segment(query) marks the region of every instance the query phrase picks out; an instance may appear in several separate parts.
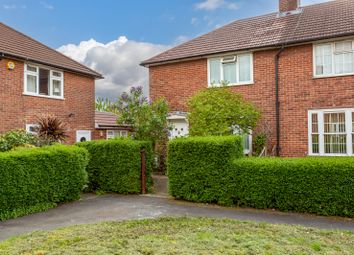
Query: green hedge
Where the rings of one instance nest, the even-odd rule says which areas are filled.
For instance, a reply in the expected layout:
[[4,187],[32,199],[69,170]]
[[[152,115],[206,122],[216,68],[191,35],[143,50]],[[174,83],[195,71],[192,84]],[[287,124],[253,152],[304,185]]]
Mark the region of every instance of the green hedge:
[[234,204],[259,208],[275,208],[284,211],[292,211],[314,213],[322,215],[333,215],[354,217],[354,157],[322,158],[309,158],[286,159],[272,158],[254,158],[234,161],[234,169],[228,176],[230,182],[236,180],[236,185],[230,186],[230,194]]
[[87,180],[87,175],[85,170],[88,160],[88,154],[86,150],[72,146],[53,146],[49,147],[28,149],[23,149],[15,151],[0,153],[0,220],[4,220],[40,211],[53,207],[58,203],[70,201],[78,199],[83,188]]
[[171,195],[177,198],[184,199],[191,201],[205,202],[214,203],[229,204],[227,196],[228,189],[226,185],[229,180],[225,180],[226,174],[230,169],[233,159],[243,157],[242,138],[238,136],[228,136],[224,137],[192,137],[175,139],[169,142],[168,147],[167,169],[169,180],[169,191]]
[[147,170],[146,174],[148,187],[151,187],[152,181],[151,175],[152,161],[152,146],[150,142],[146,142],[127,139],[114,139],[110,140],[104,140],[79,143],[76,145],[86,148],[90,154],[90,160],[87,169],[89,180],[88,191],[99,191],[114,192],[124,194],[141,192],[141,161],[140,152],[142,148],[145,148],[146,154]]
[[[168,174],[170,182],[170,192],[174,197],[191,201],[243,206],[258,208],[273,208],[285,211],[316,213],[322,215],[333,215],[354,217],[354,157],[322,158],[312,158],[314,157],[292,159],[282,158],[249,158],[233,159],[241,155],[241,150],[238,138],[208,138],[199,138],[177,139],[169,143],[168,158]],[[237,139],[238,146],[232,139]]]

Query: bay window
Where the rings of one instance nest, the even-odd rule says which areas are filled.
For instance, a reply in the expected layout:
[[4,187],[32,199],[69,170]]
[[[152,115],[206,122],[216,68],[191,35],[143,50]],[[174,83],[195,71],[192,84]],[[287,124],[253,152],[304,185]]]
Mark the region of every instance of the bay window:
[[345,155],[343,156],[354,155],[354,108],[352,109],[341,109],[319,110],[313,110],[309,111],[309,154],[312,155]]
[[48,69],[48,68],[39,67],[34,65],[26,64],[25,69],[24,93],[27,94],[32,95],[49,97],[58,98],[63,98],[63,72]]
[[314,46],[314,67],[315,77],[336,76],[343,75],[354,74],[354,47],[353,45],[354,41],[350,40],[349,41],[345,41],[330,43],[319,44]]
[[221,82],[225,82],[229,85],[240,85],[253,83],[253,58],[251,53],[242,54],[208,59],[208,82],[209,86],[220,86]]

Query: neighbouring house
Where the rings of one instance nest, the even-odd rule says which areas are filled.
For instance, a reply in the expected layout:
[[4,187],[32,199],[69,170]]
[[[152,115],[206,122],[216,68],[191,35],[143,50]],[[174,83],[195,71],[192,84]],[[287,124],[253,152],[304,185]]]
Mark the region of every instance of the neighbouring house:
[[132,133],[132,129],[131,125],[117,124],[117,115],[113,113],[109,112],[105,112],[97,111],[95,113],[95,131],[93,137],[93,139],[97,140],[102,139],[113,139],[119,137],[127,137]]
[[[186,103],[189,98],[201,89],[220,84],[222,80],[227,81],[232,91],[242,94],[245,99],[254,103],[262,112],[262,119],[253,134],[257,133],[265,125],[269,126],[270,134],[268,149],[274,149],[275,155],[294,157],[310,155],[329,156],[354,156],[354,4],[353,0],[338,0],[302,7],[299,0],[279,0],[279,11],[269,14],[235,21],[227,25],[171,49],[141,63],[149,69],[150,98],[166,97],[172,111],[188,112]],[[185,118],[183,130],[188,128],[188,123]]]
[[15,129],[26,129],[29,131],[34,130],[37,116],[45,114],[55,115],[66,123],[69,137],[67,141],[69,143],[85,140],[91,140],[92,133],[95,129],[95,80],[102,78],[101,74],[77,62],[25,35],[9,27],[0,22],[0,133]]

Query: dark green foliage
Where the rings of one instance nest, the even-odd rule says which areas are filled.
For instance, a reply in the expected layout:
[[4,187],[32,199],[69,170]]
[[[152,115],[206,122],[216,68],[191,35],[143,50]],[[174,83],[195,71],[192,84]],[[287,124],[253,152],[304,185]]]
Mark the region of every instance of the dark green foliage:
[[255,156],[259,156],[262,152],[265,146],[266,146],[267,138],[266,134],[265,133],[261,133],[256,135],[253,141],[253,149]]
[[27,145],[33,145],[33,146],[38,144],[38,138],[35,136],[25,131],[26,130],[18,129],[20,130],[16,130],[10,131],[4,134],[0,135],[0,152],[8,151],[14,148]]
[[223,141],[218,138],[209,142],[204,142],[199,138],[195,140],[189,138],[172,141],[169,146],[168,163],[168,173],[170,180],[170,192],[174,197],[199,202],[213,202],[221,204],[244,206],[258,208],[273,208],[285,211],[316,213],[322,215],[333,215],[354,217],[354,157],[322,158],[311,157],[294,159],[278,158],[253,158],[233,159],[231,151],[236,150],[230,146],[222,146]]
[[87,180],[87,175],[85,170],[88,160],[88,154],[86,150],[72,146],[52,146],[42,148],[24,149],[15,151],[0,153],[0,220],[3,220],[20,216],[35,212],[42,211],[55,206],[58,203],[70,201],[78,199],[83,188]]
[[103,191],[120,193],[124,194],[133,193],[140,193],[141,189],[141,161],[140,152],[142,148],[145,148],[146,153],[147,169],[147,183],[149,188],[152,183],[151,175],[152,159],[152,147],[150,142],[146,142],[128,139],[114,139],[112,140],[106,140],[86,142],[77,144],[78,146],[86,148],[90,154],[90,160],[87,169],[89,180],[89,184],[88,191]]
[[236,180],[237,186],[230,191],[234,203],[243,206],[248,206],[258,208],[275,208],[284,211],[292,211],[314,213],[325,215],[333,215],[354,217],[354,158],[307,158],[289,159],[267,158],[235,160],[234,165],[234,171],[228,176],[229,180]]
[[228,185],[229,179],[225,175],[230,169],[232,162],[235,158],[239,158],[243,156],[242,139],[238,136],[221,136],[219,137],[193,137],[176,139],[171,141],[168,146],[168,156],[167,163],[169,182],[169,191],[174,197],[193,201],[226,204],[232,203],[228,197],[229,188]]

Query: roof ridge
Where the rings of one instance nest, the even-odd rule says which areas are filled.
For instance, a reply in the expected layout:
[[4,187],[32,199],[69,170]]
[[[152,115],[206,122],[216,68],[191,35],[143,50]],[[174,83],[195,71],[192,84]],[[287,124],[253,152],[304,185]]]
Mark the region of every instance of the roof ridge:
[[98,77],[102,77],[102,75],[96,71],[77,61],[54,49],[35,39],[28,35],[24,34],[24,33],[17,30],[11,27],[0,21],[0,25],[2,25],[8,29],[17,33],[45,47],[50,50],[55,52],[61,55],[67,59],[70,59],[68,60],[73,61],[80,65],[82,67],[86,69],[91,72],[95,73]]

